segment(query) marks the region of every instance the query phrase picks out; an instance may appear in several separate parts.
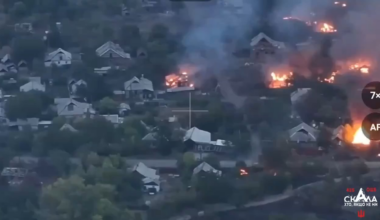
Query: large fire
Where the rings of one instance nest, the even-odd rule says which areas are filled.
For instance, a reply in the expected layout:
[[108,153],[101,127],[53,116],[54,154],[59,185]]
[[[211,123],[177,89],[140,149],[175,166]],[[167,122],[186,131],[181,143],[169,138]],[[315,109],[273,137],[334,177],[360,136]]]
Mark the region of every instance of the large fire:
[[171,74],[166,76],[166,86],[170,88],[182,87],[186,87],[186,86],[190,87],[194,87],[195,86],[191,83],[189,83],[188,74],[187,72],[182,72],[180,75],[176,74]]
[[286,73],[282,73],[284,74],[272,72],[271,75],[271,80],[269,86],[271,88],[281,88],[290,86],[289,80],[290,80],[293,74],[292,72]]
[[368,145],[370,144],[370,140],[364,135],[362,128],[360,128],[355,132],[352,143],[355,144]]
[[344,126],[343,135],[344,139],[347,143],[351,143],[357,146],[359,145],[360,146],[370,145],[371,141],[365,136],[361,127],[357,122],[354,126],[348,125],[348,124]]

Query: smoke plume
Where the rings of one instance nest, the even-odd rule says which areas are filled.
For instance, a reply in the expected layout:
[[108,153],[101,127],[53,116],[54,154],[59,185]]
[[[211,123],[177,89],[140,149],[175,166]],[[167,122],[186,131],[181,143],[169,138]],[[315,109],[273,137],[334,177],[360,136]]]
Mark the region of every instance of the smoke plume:
[[206,6],[202,3],[190,2],[186,3],[186,8],[192,22],[192,26],[185,36],[182,43],[186,50],[186,57],[182,58],[184,63],[191,63],[202,67],[211,66],[215,70],[222,70],[231,64],[233,49],[232,45],[237,42],[244,39],[252,28],[256,25],[252,17],[253,13],[258,6],[249,1],[239,0],[241,1],[228,1],[239,6],[237,10],[228,10],[220,4]]

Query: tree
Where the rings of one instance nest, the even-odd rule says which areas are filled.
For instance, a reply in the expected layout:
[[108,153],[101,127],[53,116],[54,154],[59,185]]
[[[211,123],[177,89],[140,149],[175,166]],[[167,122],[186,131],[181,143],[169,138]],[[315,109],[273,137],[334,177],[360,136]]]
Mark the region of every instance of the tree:
[[10,15],[11,15],[13,19],[20,19],[26,16],[28,12],[28,10],[26,6],[23,2],[19,1],[21,2],[16,2],[10,10]]
[[261,179],[260,181],[260,185],[263,186],[263,190],[268,194],[279,194],[284,192],[289,185],[290,184],[290,180],[287,175],[283,174],[276,173],[274,174],[264,174]]
[[33,59],[44,59],[45,51],[45,46],[43,41],[42,38],[35,36],[22,36],[15,38],[12,45],[12,58],[16,61],[24,60],[25,61],[29,63],[32,63]]
[[290,155],[290,149],[289,145],[286,140],[279,138],[279,139],[275,141],[274,146],[268,147],[263,148],[263,159],[266,166],[273,168],[282,168],[286,166],[286,162]]
[[59,179],[53,184],[43,189],[39,202],[40,208],[37,212],[37,219],[43,220],[48,219],[66,220],[67,219],[75,220],[86,219],[112,219],[116,220],[129,219],[133,219],[129,212],[118,207],[114,201],[115,189],[113,186],[105,184],[86,185],[83,178],[76,176],[72,176],[67,179]]
[[323,148],[325,149],[329,149],[332,143],[332,136],[331,132],[324,127],[323,126],[320,130],[319,135],[318,133],[317,144],[318,146]]
[[166,40],[169,35],[169,28],[163,24],[155,24],[152,28],[149,35],[149,40],[153,41],[154,40]]
[[9,45],[14,36],[14,32],[13,29],[5,25],[4,25],[0,27],[0,47],[2,47],[6,45]]
[[118,140],[118,135],[113,124],[101,116],[100,116],[90,119],[86,119],[82,121],[77,123],[77,125],[78,129],[82,131],[85,139],[87,143],[116,143],[114,142]]
[[233,186],[229,180],[225,177],[220,177],[212,173],[206,173],[203,176],[196,179],[195,188],[197,192],[199,200],[207,204],[214,203],[221,203],[226,202],[230,199],[233,194],[234,190]]
[[101,99],[98,104],[97,106],[100,114],[118,114],[118,110],[119,106],[117,102],[108,97],[104,97],[106,98]]
[[5,113],[8,118],[12,120],[19,119],[33,118],[34,117],[39,118],[41,114],[41,113],[44,109],[44,104],[42,99],[39,93],[35,92],[22,92],[11,98],[6,102],[5,107]]
[[125,46],[134,47],[131,49],[137,49],[137,48],[141,43],[142,40],[140,32],[139,27],[135,25],[125,25],[121,27],[121,28],[118,35],[119,41],[121,45]]
[[101,76],[94,76],[88,79],[87,80],[87,87],[88,97],[87,97],[90,102],[95,102],[105,97],[109,97],[112,96],[112,92],[109,86],[108,87],[104,80]]

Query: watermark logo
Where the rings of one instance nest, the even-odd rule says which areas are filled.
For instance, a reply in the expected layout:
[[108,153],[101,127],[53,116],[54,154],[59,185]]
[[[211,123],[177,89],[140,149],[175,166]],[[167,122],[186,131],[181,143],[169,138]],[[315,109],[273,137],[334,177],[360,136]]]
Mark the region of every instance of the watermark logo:
[[[344,206],[364,207],[376,207],[378,206],[377,199],[375,196],[367,196],[362,188],[361,187],[357,195],[355,196],[348,196],[344,197]],[[372,192],[376,191],[371,188],[367,188],[367,192]],[[354,189],[350,188],[351,189],[347,189],[348,192],[354,192]]]
[[359,218],[361,218],[365,217],[365,211],[361,210],[360,211],[359,210],[357,214]]

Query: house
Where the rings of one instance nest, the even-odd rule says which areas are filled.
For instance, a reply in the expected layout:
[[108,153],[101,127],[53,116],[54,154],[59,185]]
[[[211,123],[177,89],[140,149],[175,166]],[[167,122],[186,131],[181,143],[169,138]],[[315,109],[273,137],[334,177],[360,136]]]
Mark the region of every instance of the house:
[[107,59],[107,60],[110,65],[125,65],[127,60],[130,60],[131,58],[130,54],[125,52],[120,46],[121,45],[116,44],[111,41],[108,41],[101,46],[97,49],[96,50],[96,54],[100,57]]
[[132,98],[149,99],[153,98],[154,89],[153,88],[153,83],[149,80],[145,78],[143,75],[140,79],[136,77],[134,77],[130,80],[124,83],[124,89],[126,92],[126,97],[128,98]]
[[211,140],[211,133],[206,131],[201,130],[195,127],[194,127],[186,131],[184,138],[183,136],[183,141],[185,145],[186,145],[188,149],[197,149],[199,145],[200,146],[207,146],[210,144]]
[[21,86],[20,87],[20,92],[24,92],[37,91],[45,92],[46,91],[46,87],[40,83],[35,81],[31,81]]
[[214,168],[206,162],[202,162],[202,163],[198,165],[198,166],[194,168],[193,172],[193,176],[197,176],[201,175],[205,173],[212,173],[218,176],[220,176],[222,175],[222,171],[218,170]]
[[157,170],[148,167],[143,163],[139,162],[139,163],[135,165],[132,169],[132,172],[135,173],[141,177],[144,187],[145,191],[149,192],[150,193],[156,193],[160,191],[160,177],[157,173]]
[[265,62],[268,57],[277,55],[279,50],[285,49],[285,44],[282,42],[276,41],[272,39],[265,34],[261,32],[256,36],[252,39],[250,44],[252,51],[252,57],[255,62],[259,62],[260,63]]
[[60,131],[66,131],[77,132],[79,131],[72,126],[72,125],[65,123],[60,129]]
[[71,53],[60,48],[59,48],[56,50],[51,52],[45,56],[45,65],[46,67],[50,67],[54,65],[60,67],[60,66],[71,65],[72,61],[72,55]]
[[89,114],[91,115],[95,114],[95,110],[93,109],[91,104],[79,102],[71,98],[57,98],[54,100],[55,106],[56,104],[56,109],[58,116],[71,117],[87,117],[85,116]]
[[81,79],[82,80],[70,80],[68,84],[68,89],[71,95],[72,94],[76,94],[78,90],[78,88],[83,87],[87,87],[87,82]]
[[302,122],[302,123],[293,128],[289,130],[288,131],[290,140],[298,143],[303,142],[316,142],[316,139],[317,141],[319,131],[307,124]]

